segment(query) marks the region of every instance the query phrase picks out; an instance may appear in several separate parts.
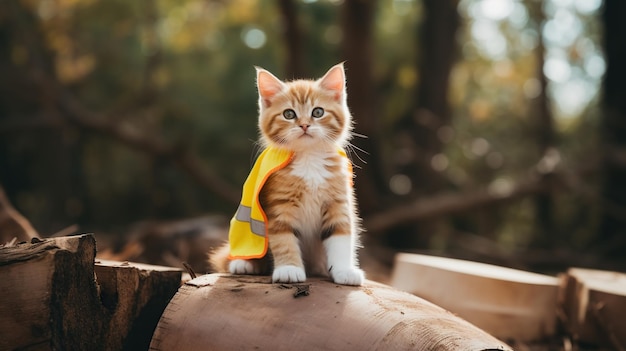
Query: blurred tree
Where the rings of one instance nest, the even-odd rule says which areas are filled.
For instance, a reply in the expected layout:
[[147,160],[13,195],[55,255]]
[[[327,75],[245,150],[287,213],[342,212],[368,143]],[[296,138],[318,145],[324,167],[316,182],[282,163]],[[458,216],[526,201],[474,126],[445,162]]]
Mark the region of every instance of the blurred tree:
[[605,0],[604,7],[602,13],[605,37],[604,42],[607,65],[603,83],[603,113],[602,117],[603,153],[603,167],[602,214],[600,230],[597,240],[605,253],[614,257],[622,257],[626,249],[626,83],[626,47],[623,40],[626,35],[626,22],[624,18],[626,11],[626,2],[618,0]]
[[[366,216],[379,208],[381,195],[384,191],[384,182],[381,175],[379,134],[380,118],[377,109],[376,97],[374,93],[375,84],[373,78],[373,25],[377,1],[347,0],[343,3],[342,14],[342,25],[344,36],[342,43],[342,58],[347,61],[348,103],[355,120],[356,136],[352,141],[351,156],[355,162],[356,188],[361,213]],[[366,165],[358,165],[363,158],[367,158]],[[367,157],[359,156],[367,153]]]
[[[537,96],[534,100],[533,106],[529,109],[530,131],[529,135],[535,139],[537,152],[537,163],[542,159],[555,158],[556,148],[556,134],[553,117],[550,107],[550,102],[547,94],[548,80],[544,72],[546,51],[543,35],[539,35],[537,39],[536,58],[536,79],[539,83]],[[535,204],[534,214],[536,219],[534,230],[534,245],[542,247],[555,247],[557,234],[554,219],[552,187],[548,187],[547,191],[535,195]],[[546,23],[541,3],[531,1],[528,5],[529,11],[534,20],[535,30],[540,34],[542,26]],[[545,177],[548,182],[552,178],[554,169],[546,169],[538,176]]]
[[397,127],[399,136],[398,140],[403,143],[399,147],[412,156],[403,160],[403,164],[398,171],[410,178],[412,194],[416,196],[435,193],[445,188],[444,179],[432,166],[433,157],[443,151],[443,145],[438,136],[439,129],[448,126],[451,122],[450,106],[448,101],[450,76],[456,57],[457,48],[456,33],[460,22],[457,8],[458,0],[424,0],[423,5],[424,11],[423,22],[419,30],[417,71],[420,72],[419,82],[409,110],[398,123]]
[[[73,220],[80,217],[82,209],[77,205],[82,195],[81,181],[72,170],[75,166],[80,167],[80,161],[70,149],[79,142],[73,128],[49,128],[59,116],[56,104],[59,93],[40,84],[48,73],[54,71],[55,65],[50,49],[45,45],[42,37],[30,30],[39,26],[37,18],[20,2],[3,2],[0,6],[0,11],[5,15],[0,26],[7,45],[2,47],[3,75],[2,94],[0,98],[0,109],[5,109],[4,113],[0,113],[0,119],[6,120],[11,116],[19,116],[17,127],[34,125],[36,128],[32,139],[8,134],[1,151],[6,152],[5,157],[0,157],[0,167],[9,197],[17,197],[15,190],[21,187],[29,190],[20,198],[34,206],[45,207],[49,210],[30,220],[46,222],[57,230],[67,225],[62,219],[68,210],[72,211]],[[38,172],[34,172],[19,161],[23,158],[32,160],[42,168]]]
[[305,42],[303,36],[302,28],[299,22],[299,18],[296,3],[292,0],[278,0],[278,5],[282,18],[282,30],[284,38],[286,54],[286,64],[285,73],[287,79],[302,78],[307,77],[307,70],[305,69],[304,50],[303,46]]
[[[432,165],[436,155],[442,154],[444,147],[440,137],[440,130],[448,128],[451,122],[450,104],[448,99],[450,76],[456,57],[457,49],[456,33],[460,22],[457,6],[458,0],[424,0],[423,5],[424,12],[422,25],[418,28],[419,35],[415,45],[418,49],[416,70],[420,75],[408,110],[397,123],[396,128],[398,153],[406,156],[401,158],[395,179],[404,179],[406,190],[400,190],[401,195],[408,195],[412,199],[438,193],[446,188],[445,179]],[[399,239],[392,236],[390,240],[398,245],[398,240],[402,245],[427,247],[434,231],[434,221],[423,221],[396,229]],[[409,231],[410,236],[403,235]]]

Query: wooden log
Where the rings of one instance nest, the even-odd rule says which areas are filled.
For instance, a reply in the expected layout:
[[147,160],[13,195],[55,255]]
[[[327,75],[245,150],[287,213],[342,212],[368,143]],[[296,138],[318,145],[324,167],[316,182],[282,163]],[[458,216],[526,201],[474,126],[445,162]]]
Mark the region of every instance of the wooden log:
[[[97,260],[95,264],[95,272],[100,289],[102,303],[108,311],[107,316],[111,317],[108,327],[108,332],[106,339],[109,344],[105,349],[110,350],[119,350],[119,341],[122,350],[147,350],[153,333],[163,311],[180,286],[182,273],[178,268],[151,265],[138,263]],[[117,343],[111,343],[113,339]]]
[[236,276],[220,274],[210,274],[191,280],[181,287],[164,312],[156,329],[150,346],[151,350],[185,351],[202,350],[388,350],[510,350],[510,347],[462,319],[422,299],[381,284],[368,281],[361,287],[341,286],[321,278],[309,278],[305,284],[272,284],[270,277],[258,276]]
[[617,350],[626,350],[626,319],[623,315],[626,311],[626,274],[616,272],[576,268],[570,268],[567,272],[561,275],[562,288],[559,295],[559,299],[565,316],[565,325],[567,330],[576,340],[588,343],[598,344],[605,347],[609,346]]
[[454,313],[499,338],[524,342],[544,339],[555,333],[558,289],[558,279],[554,277],[475,262],[423,255],[401,253],[397,255],[391,282],[392,286],[424,298]]
[[[118,262],[100,262],[94,266],[96,243],[92,234],[40,240],[35,239],[30,243],[0,248],[0,290],[2,294],[0,301],[0,350],[28,349],[47,350],[127,350],[147,349],[152,333],[161,313],[179,286],[182,272],[174,268],[149,266]],[[94,279],[97,271],[98,280]]]

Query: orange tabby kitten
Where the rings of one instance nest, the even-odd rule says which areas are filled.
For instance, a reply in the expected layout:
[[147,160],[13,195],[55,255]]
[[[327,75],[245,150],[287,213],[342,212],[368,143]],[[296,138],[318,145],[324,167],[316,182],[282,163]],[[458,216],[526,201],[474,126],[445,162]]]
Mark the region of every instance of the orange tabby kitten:
[[[259,95],[259,125],[262,147],[289,154],[284,163],[265,178],[258,193],[258,200],[266,221],[265,225],[270,255],[254,259],[242,258],[233,255],[233,226],[231,232],[230,257],[226,258],[227,249],[216,252],[211,259],[213,266],[219,271],[228,271],[234,274],[258,274],[268,272],[273,267],[272,282],[293,283],[305,281],[307,274],[318,275],[329,275],[335,283],[347,285],[361,285],[364,279],[363,272],[356,266],[356,241],[360,229],[352,183],[351,165],[344,152],[351,134],[352,122],[346,101],[344,64],[338,64],[330,69],[323,77],[316,81],[302,80],[283,82],[264,69],[257,68],[257,83]],[[244,212],[241,205],[235,218],[247,215],[250,222],[249,207]]]

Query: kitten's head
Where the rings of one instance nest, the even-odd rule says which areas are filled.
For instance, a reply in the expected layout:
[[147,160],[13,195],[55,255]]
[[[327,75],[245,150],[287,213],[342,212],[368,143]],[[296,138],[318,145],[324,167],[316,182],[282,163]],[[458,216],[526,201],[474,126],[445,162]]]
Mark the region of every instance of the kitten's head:
[[259,127],[261,134],[261,140],[265,146],[274,146],[295,151],[299,151],[314,148],[330,149],[337,146],[344,147],[348,140],[352,126],[352,119],[346,103],[345,76],[343,63],[333,66],[322,78],[315,81],[309,80],[298,80],[290,82],[283,82],[267,71],[257,67],[257,83],[259,95]]

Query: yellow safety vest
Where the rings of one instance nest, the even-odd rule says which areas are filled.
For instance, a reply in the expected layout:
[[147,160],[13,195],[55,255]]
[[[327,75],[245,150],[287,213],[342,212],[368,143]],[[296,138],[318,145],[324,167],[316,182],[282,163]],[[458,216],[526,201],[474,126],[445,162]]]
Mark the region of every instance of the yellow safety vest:
[[[268,147],[260,154],[243,186],[242,197],[239,207],[230,222],[229,236],[230,252],[229,259],[252,259],[265,257],[268,247],[268,223],[266,215],[260,204],[259,195],[262,188],[270,175],[287,166],[293,160],[293,152],[273,147]],[[342,156],[347,158],[344,149],[339,149],[338,153]],[[350,161],[348,162],[351,180],[352,172]]]

